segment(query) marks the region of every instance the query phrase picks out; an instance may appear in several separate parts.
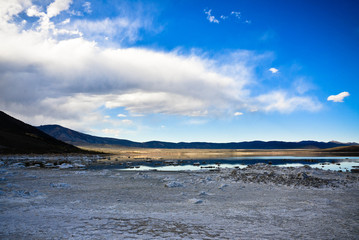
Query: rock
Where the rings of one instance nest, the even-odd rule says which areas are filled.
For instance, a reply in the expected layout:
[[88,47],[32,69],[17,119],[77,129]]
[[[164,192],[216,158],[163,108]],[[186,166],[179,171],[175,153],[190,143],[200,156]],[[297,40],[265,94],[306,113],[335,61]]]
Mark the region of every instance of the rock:
[[73,165],[67,163],[63,163],[57,167],[61,168],[59,169],[66,169],[73,168]]
[[72,187],[68,184],[66,183],[65,183],[50,183],[50,186],[54,188],[63,188],[64,189]]
[[298,173],[298,178],[301,179],[307,179],[308,177],[308,175],[306,173],[302,172],[300,173]]
[[165,184],[165,187],[171,188],[178,187],[184,187],[184,185],[182,183],[174,181],[170,182],[169,182]]
[[203,203],[203,200],[199,199],[192,198],[194,199],[189,199],[189,202],[193,204],[199,204]]
[[35,164],[31,166],[28,167],[31,168],[40,168],[40,164]]
[[223,184],[218,188],[222,190],[226,187],[228,187],[228,184]]
[[24,163],[18,162],[19,163],[15,163],[10,166],[12,168],[24,168],[25,167]]
[[35,197],[43,195],[43,193],[41,193],[37,190],[35,190],[31,192],[32,191],[20,190],[15,190],[17,191],[12,191],[13,195],[13,197],[17,197],[26,198]]
[[76,163],[74,165],[75,168],[81,168],[82,169],[86,168],[86,166],[82,164]]
[[43,167],[48,168],[54,168],[55,167],[53,163],[47,163],[43,165],[45,166]]

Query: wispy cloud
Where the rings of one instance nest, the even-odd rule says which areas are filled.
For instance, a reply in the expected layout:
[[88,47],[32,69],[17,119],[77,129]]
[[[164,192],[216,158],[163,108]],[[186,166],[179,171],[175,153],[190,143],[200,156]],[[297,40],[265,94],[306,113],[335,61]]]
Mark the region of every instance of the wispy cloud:
[[[242,17],[241,12],[236,11],[232,11],[228,14],[230,15],[223,15],[223,14],[219,17],[222,21],[226,21],[227,20],[231,17],[231,18],[235,18],[237,21],[237,22],[249,24],[252,23],[250,22],[252,21],[247,19],[242,21]],[[205,9],[204,12],[207,16],[207,20],[213,23],[220,23],[220,21],[213,15],[212,14],[212,9],[208,10]],[[238,21],[239,20],[241,21]]]
[[92,13],[91,4],[90,2],[86,2],[82,5],[84,8],[84,12],[88,13],[86,14],[91,14]]
[[241,13],[240,12],[232,11],[231,14],[232,15],[236,17],[238,19],[242,18],[241,17]]
[[212,23],[217,23],[218,25],[219,21],[218,19],[217,19],[211,14],[212,10],[213,9],[206,10],[205,8],[204,12],[207,16],[207,20]]
[[107,18],[99,20],[90,21],[86,20],[77,20],[73,22],[69,29],[74,30],[79,30],[86,37],[100,42],[104,40],[110,39],[116,37],[116,40],[121,42],[126,41],[131,42],[135,42],[139,37],[139,32],[144,26],[141,21],[137,20],[132,20],[128,18],[124,17],[117,17],[113,19]]
[[339,102],[343,102],[343,99],[346,97],[350,96],[349,92],[342,92],[336,95],[330,95],[327,99],[327,101]]
[[316,87],[310,80],[305,77],[301,76],[302,77],[297,77],[293,82],[293,87],[295,88],[296,92],[300,94],[304,94],[311,90],[315,89]]
[[236,112],[235,111],[234,116],[240,116],[244,114],[241,112]]
[[310,97],[306,96],[290,96],[287,92],[279,90],[280,91],[275,91],[265,94],[259,96],[255,99],[257,103],[257,109],[268,112],[277,111],[283,113],[290,113],[297,110],[312,111],[317,111],[321,108],[321,104],[316,100]]

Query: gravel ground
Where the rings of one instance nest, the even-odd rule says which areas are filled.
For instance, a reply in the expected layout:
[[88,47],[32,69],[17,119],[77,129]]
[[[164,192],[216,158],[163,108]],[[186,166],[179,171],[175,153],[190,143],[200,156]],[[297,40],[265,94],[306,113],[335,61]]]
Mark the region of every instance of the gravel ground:
[[0,168],[0,239],[359,239],[359,188],[358,173],[341,173],[303,168],[280,168],[262,164],[258,164],[241,170],[223,169],[218,172],[130,172],[114,170],[88,170],[52,169],[4,167]]

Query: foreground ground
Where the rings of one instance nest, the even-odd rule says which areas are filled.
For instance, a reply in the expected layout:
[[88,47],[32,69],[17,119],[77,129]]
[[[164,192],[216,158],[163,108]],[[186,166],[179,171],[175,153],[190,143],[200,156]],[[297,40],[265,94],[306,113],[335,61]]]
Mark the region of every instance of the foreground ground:
[[66,170],[20,168],[15,164],[0,168],[0,239],[356,239],[359,234],[359,185],[358,174],[350,173],[327,172],[305,168],[281,168],[260,164],[241,170],[222,170],[218,172],[129,172],[114,170]]

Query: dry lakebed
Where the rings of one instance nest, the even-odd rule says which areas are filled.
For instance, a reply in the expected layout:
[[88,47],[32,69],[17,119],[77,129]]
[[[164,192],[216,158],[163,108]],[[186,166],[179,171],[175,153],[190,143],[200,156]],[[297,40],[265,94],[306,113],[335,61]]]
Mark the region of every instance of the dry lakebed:
[[2,160],[0,170],[0,239],[359,239],[359,173],[348,172],[328,171],[306,167],[279,167],[262,163],[251,165],[242,169],[217,168],[215,172],[208,169],[196,171],[125,171],[117,169],[102,169],[92,170],[84,167],[95,159],[72,157],[69,161],[56,167],[47,162],[47,168],[42,168],[36,165],[28,166],[22,161]]

